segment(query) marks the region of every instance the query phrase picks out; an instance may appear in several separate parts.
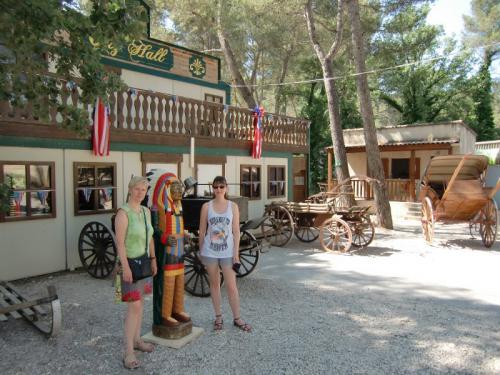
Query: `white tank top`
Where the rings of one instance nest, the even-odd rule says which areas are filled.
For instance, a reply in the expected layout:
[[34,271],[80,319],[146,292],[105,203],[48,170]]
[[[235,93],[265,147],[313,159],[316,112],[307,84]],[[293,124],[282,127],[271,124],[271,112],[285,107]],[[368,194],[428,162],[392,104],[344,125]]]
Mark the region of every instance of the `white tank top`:
[[209,201],[208,208],[207,222],[208,222],[207,230],[201,251],[201,255],[208,257],[219,258],[228,258],[233,256],[234,245],[232,229],[233,212],[232,209],[232,202],[228,201],[226,212],[220,214],[214,211],[212,203],[214,201]]

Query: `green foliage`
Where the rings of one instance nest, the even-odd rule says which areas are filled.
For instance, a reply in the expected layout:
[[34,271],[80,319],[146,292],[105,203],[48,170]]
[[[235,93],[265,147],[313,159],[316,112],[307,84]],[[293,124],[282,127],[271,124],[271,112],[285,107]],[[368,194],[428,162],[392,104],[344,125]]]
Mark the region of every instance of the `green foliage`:
[[[435,26],[426,25],[426,18],[430,8],[426,5],[408,7],[385,20],[384,25],[384,31],[377,35],[374,42],[374,53],[378,63],[383,66],[402,65],[413,62],[428,60],[428,62],[417,65],[408,65],[396,69],[384,71],[379,77],[379,90],[378,97],[390,107],[400,113],[398,122],[407,124],[422,122],[432,122],[457,119],[468,117],[462,108],[468,107],[459,102],[468,99],[462,94],[467,90],[468,82],[468,75],[471,69],[471,56],[465,53],[457,54],[455,44],[449,40],[441,44],[439,38],[442,34],[442,30]],[[448,57],[438,58],[443,55]]]
[[0,183],[0,212],[8,213],[10,207],[9,202],[10,204],[10,198],[12,191],[8,185],[6,184]]
[[474,89],[472,93],[472,99],[474,100],[475,108],[475,120],[471,125],[477,134],[477,141],[483,141],[496,139],[495,128],[493,116],[492,101],[492,82],[489,67],[491,64],[491,54],[488,54],[485,59],[475,79]]
[[45,0],[27,0],[21,1],[5,0],[0,15],[0,100],[9,100],[14,106],[23,107],[28,100],[33,103],[35,115],[41,118],[47,118],[49,105],[56,107],[66,120],[62,125],[81,133],[86,132],[88,127],[88,114],[85,109],[61,102],[59,95],[62,85],[67,85],[68,89],[77,93],[84,104],[93,104],[97,96],[106,99],[109,94],[123,87],[123,83],[116,74],[106,71],[100,61],[100,51],[89,43],[89,37],[93,38],[94,43],[104,47],[110,44],[117,47],[144,34],[147,15],[144,7],[136,0],[124,0],[92,1],[92,7],[88,16],[80,12],[77,1]]

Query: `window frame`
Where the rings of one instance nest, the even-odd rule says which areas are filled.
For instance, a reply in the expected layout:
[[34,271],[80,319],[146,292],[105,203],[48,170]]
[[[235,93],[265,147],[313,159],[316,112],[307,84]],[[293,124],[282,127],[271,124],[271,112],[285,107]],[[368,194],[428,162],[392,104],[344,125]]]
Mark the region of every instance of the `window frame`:
[[[270,198],[281,198],[286,197],[286,189],[287,191],[286,182],[287,182],[286,177],[286,167],[283,165],[268,165],[267,172],[267,197]],[[271,195],[271,182],[283,182],[284,186],[283,195]],[[283,180],[272,180],[270,179],[271,171],[272,167],[277,169],[279,168],[283,169]]]
[[[117,211],[117,165],[113,162],[75,162],[73,164],[73,185],[74,207],[74,215],[79,216],[114,213]],[[78,167],[93,167],[96,176],[97,168],[108,167],[113,167],[113,174],[112,197],[113,205],[112,209],[98,209],[99,193],[94,197],[94,210],[87,210],[83,211],[79,210],[78,197]],[[98,179],[95,177],[93,189],[99,191],[99,186],[97,183]]]
[[[243,164],[241,165],[240,166],[240,196],[246,197],[250,200],[258,200],[262,199],[262,165]],[[252,196],[252,189],[250,189],[250,196],[247,196],[243,194],[243,185],[246,183],[250,183],[250,186],[254,181],[251,180],[252,172],[252,168],[257,168],[258,170],[259,181],[260,185],[259,194],[258,196]],[[250,181],[243,181],[243,168],[250,168]]]
[[[31,199],[28,199],[28,195],[26,195],[26,216],[19,216],[11,217],[0,211],[0,222],[27,221],[43,219],[51,219],[57,217],[56,192],[55,169],[55,162],[51,161],[10,161],[2,160],[0,163],[0,183],[5,183],[4,173],[3,171],[5,165],[24,165],[26,178],[25,185],[25,189],[18,189],[13,191],[22,191],[31,195],[31,193],[39,191],[49,191],[50,193],[52,205],[51,206],[51,213],[47,214],[35,215],[33,216],[31,212]],[[30,167],[37,165],[48,166],[50,169],[50,189],[31,189],[31,180]]]

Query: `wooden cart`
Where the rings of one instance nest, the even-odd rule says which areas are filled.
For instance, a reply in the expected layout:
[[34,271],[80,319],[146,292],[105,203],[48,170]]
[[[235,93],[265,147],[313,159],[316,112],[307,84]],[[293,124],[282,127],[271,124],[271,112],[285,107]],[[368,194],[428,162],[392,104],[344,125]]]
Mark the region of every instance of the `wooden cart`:
[[430,160],[427,166],[422,180],[419,198],[422,204],[422,226],[424,238],[429,243],[433,242],[435,223],[451,224],[459,222],[469,222],[470,229],[477,228],[484,244],[488,248],[492,246],[496,239],[497,229],[497,207],[493,197],[500,187],[500,178],[494,188],[484,188],[484,178],[488,164],[488,159],[484,155],[457,155],[437,156]]
[[0,321],[7,321],[9,317],[16,319],[23,318],[34,326],[45,335],[48,337],[54,337],[60,332],[61,326],[61,305],[54,286],[48,286],[48,295],[45,297],[41,297],[34,299],[27,298],[16,289],[11,283],[2,281],[0,283]]

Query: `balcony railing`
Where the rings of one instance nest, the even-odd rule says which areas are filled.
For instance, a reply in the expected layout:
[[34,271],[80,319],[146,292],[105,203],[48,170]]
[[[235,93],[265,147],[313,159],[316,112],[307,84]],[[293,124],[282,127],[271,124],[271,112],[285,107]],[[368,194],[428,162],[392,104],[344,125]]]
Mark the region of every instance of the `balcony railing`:
[[[254,136],[253,114],[250,109],[236,107],[148,91],[133,90],[114,93],[109,99],[110,109],[111,139],[130,140],[125,135],[135,134],[134,140],[140,140],[142,135],[150,139],[164,136],[180,138],[194,137],[216,142],[224,141],[233,143],[239,141],[252,141]],[[308,130],[309,122],[305,120],[271,114],[265,114],[262,123],[262,131],[264,148],[274,145],[288,148],[300,152],[308,152]],[[49,107],[48,120],[43,122],[35,116],[32,105],[28,102],[24,108],[14,108],[7,102],[3,100],[0,104],[0,123],[22,123],[51,125],[55,128],[63,122],[63,117],[57,111],[56,107]],[[59,99],[61,103],[71,104],[80,108],[84,108],[76,92],[68,90],[63,84]],[[88,106],[89,124],[92,122],[91,115],[93,107]]]
[[[388,195],[390,201],[414,201],[416,196],[415,187],[419,180],[417,180],[412,184],[410,179],[385,179]],[[374,199],[373,189],[367,181],[361,180],[352,180],[351,182],[355,199],[368,200]],[[332,182],[332,186],[337,186],[337,181],[335,178]]]

